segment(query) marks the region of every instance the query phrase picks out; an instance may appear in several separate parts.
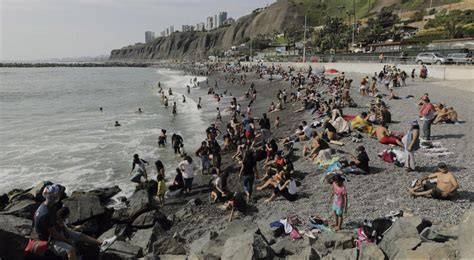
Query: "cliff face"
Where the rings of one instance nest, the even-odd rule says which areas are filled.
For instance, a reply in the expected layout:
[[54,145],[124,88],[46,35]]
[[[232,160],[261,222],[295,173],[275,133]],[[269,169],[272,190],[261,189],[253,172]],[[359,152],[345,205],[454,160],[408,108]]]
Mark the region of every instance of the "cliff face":
[[202,59],[214,54],[218,51],[228,50],[233,45],[241,44],[247,37],[251,38],[260,34],[271,33],[275,31],[282,32],[286,29],[303,23],[303,18],[297,14],[293,7],[289,5],[287,0],[280,0],[259,13],[251,14],[240,18],[231,26],[214,30],[210,32],[197,32],[175,33],[169,37],[163,38],[159,38],[152,42],[147,44],[142,44],[126,47],[120,49],[112,50],[110,57],[111,60],[151,60],[174,59]]

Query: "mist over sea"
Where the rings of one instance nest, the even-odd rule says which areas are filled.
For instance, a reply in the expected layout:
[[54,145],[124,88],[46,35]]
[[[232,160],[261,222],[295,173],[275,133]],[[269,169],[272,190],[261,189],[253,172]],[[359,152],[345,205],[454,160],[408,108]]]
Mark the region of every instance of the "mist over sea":
[[[133,154],[137,153],[151,164],[147,169],[155,176],[154,160],[158,159],[162,160],[168,172],[173,173],[179,159],[174,155],[170,145],[166,148],[157,148],[157,138],[161,128],[168,129],[168,143],[173,132],[181,133],[185,140],[185,150],[192,153],[204,137],[203,129],[207,126],[206,120],[210,115],[204,111],[197,110],[195,101],[188,96],[186,103],[182,103],[182,94],[186,94],[186,87],[189,83],[191,76],[184,76],[184,72],[152,68],[1,68],[0,73],[0,150],[0,193],[4,193],[14,188],[29,188],[39,181],[46,180],[65,185],[69,191],[80,190],[117,185],[128,195],[135,187],[129,180]],[[170,86],[175,94],[169,100],[170,107],[166,110],[156,87],[159,80],[166,92]],[[170,109],[174,100],[178,105],[178,115],[173,116]],[[114,121],[120,121],[121,127],[114,127]],[[142,108],[143,113],[137,113],[138,108]],[[203,97],[204,103],[210,97]],[[99,112],[99,107],[103,107],[103,112]]]

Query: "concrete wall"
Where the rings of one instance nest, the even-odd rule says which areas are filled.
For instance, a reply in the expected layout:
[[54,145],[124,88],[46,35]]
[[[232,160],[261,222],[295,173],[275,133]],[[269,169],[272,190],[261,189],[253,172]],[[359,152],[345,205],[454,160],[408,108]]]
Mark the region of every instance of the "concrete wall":
[[[280,62],[263,62],[267,66],[271,66],[273,63],[275,66],[280,65],[285,68],[292,66],[298,69],[307,69],[310,64],[314,70],[323,67],[326,69],[335,69],[340,71],[373,75],[375,71],[378,73],[383,68],[383,64],[375,63],[314,63]],[[428,68],[428,77],[431,78],[445,80],[473,80],[474,83],[474,66],[452,65],[445,66],[441,65],[426,65]],[[410,76],[412,69],[416,68],[416,74],[419,75],[420,65],[401,65],[402,64],[396,66],[406,71]],[[248,61],[241,64],[250,64]]]

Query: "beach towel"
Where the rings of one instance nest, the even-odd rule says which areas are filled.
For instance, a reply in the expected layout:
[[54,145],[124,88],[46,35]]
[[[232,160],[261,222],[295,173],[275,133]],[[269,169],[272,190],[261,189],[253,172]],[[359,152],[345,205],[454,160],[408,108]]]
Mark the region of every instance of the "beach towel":
[[338,161],[335,161],[335,162],[331,164],[327,167],[326,172],[333,172],[341,169],[342,168],[342,164]]
[[341,117],[339,117],[330,123],[335,127],[337,134],[346,133],[350,132],[350,127],[348,122]]
[[353,120],[356,116],[357,115],[344,115],[342,116],[344,120],[349,121]]

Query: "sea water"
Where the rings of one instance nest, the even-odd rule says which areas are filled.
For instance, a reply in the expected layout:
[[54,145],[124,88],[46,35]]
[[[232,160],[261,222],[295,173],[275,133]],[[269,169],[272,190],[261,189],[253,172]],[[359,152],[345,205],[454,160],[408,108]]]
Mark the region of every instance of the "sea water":
[[[165,148],[158,148],[157,144],[158,136],[162,128],[167,130],[169,144],[172,133],[179,133],[185,140],[185,150],[196,148],[205,136],[203,131],[207,125],[206,113],[197,109],[196,101],[187,95],[186,103],[182,103],[182,94],[186,94],[186,85],[190,85],[191,76],[185,76],[183,72],[164,69],[148,68],[0,68],[0,195],[14,188],[29,188],[39,181],[47,180],[64,185],[70,191],[117,185],[124,191],[124,195],[130,194],[134,186],[129,180],[133,154],[137,154],[150,163],[148,170],[152,176],[155,171],[154,162],[159,158],[164,164],[168,173],[173,173],[180,159],[174,154],[170,144]],[[168,96],[168,88],[172,88],[174,95],[169,97],[169,107],[165,108],[158,90],[159,81]],[[172,115],[171,109],[174,100],[178,105],[178,115]],[[115,120],[121,123],[120,127],[114,127]],[[137,113],[138,108],[142,109],[143,113]],[[99,111],[99,107],[103,107],[103,112]]]

